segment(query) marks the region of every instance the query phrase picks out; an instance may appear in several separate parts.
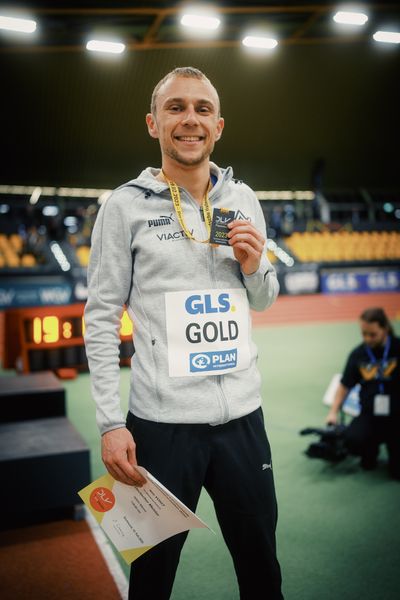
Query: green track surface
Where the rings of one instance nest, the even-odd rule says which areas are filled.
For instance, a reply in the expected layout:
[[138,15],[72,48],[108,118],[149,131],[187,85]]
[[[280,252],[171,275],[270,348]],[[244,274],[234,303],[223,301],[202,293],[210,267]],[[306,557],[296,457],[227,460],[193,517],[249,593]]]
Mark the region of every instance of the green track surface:
[[[372,472],[361,472],[356,458],[348,458],[336,466],[318,459],[310,459],[304,453],[308,445],[318,438],[300,436],[298,431],[307,426],[323,427],[327,409],[322,403],[322,397],[334,373],[341,372],[348,352],[360,341],[358,323],[339,322],[330,324],[312,324],[261,328],[254,330],[253,337],[259,349],[259,365],[263,378],[264,415],[273,455],[273,464],[279,509],[277,540],[283,578],[285,600],[398,600],[400,596],[400,482],[390,480],[387,473],[385,448],[381,451],[378,469]],[[238,600],[239,596],[231,560],[222,538],[210,499],[204,491],[196,513],[215,531],[216,535],[206,530],[192,530],[184,547],[171,600]],[[99,477],[105,470],[100,458],[98,433],[95,424],[95,410],[89,394],[89,374],[81,374],[76,380],[66,381],[68,415],[91,448],[92,479]],[[129,368],[124,368],[121,373],[121,395],[126,409],[129,387]],[[265,594],[260,590],[259,598],[268,599],[268,583],[266,579]],[[396,321],[395,330],[400,334],[400,321]],[[121,560],[124,571],[128,574],[128,566]]]

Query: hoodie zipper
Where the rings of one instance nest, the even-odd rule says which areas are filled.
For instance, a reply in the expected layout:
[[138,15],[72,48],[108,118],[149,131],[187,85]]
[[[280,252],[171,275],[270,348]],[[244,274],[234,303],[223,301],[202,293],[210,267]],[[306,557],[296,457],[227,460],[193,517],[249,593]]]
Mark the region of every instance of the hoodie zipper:
[[[222,386],[222,375],[214,375],[212,377],[215,385],[221,408],[221,420],[219,424],[226,423],[229,418],[229,413],[228,402]],[[206,251],[206,257],[209,274],[213,287],[217,285],[217,281],[215,271],[215,250],[208,244]],[[207,236],[208,234],[204,221],[201,218],[201,214],[199,209],[199,205],[185,190],[184,193],[187,198],[196,211],[201,227]]]

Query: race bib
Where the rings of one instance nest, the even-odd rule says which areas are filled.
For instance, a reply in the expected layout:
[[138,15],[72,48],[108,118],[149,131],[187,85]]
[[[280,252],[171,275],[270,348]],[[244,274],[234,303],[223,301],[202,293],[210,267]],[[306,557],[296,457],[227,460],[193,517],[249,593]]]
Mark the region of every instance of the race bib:
[[169,370],[169,376],[174,377],[219,375],[248,368],[250,363],[250,314],[246,291],[242,289],[218,289],[189,291],[169,292],[165,293],[165,301]]

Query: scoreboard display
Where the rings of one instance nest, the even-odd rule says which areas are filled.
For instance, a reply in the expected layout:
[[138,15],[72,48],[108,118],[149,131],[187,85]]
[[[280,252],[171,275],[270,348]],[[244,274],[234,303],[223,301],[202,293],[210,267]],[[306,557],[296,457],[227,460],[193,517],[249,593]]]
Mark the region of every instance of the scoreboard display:
[[36,316],[32,318],[24,320],[25,338],[28,343],[33,343],[37,347],[50,344],[56,344],[61,340],[65,341],[76,338],[83,337],[84,333],[84,325],[83,316],[70,318],[66,317],[61,317],[54,315],[48,315],[46,316]]
[[[26,373],[44,370],[55,370],[65,368],[74,368],[78,370],[88,370],[87,361],[83,337],[85,330],[85,325],[83,315],[85,305],[80,303],[70,305],[14,309],[5,312],[5,329],[4,368],[16,368],[19,372]],[[133,325],[125,310],[121,318],[120,337],[120,360],[122,365],[129,363],[134,350],[132,338],[133,334]]]

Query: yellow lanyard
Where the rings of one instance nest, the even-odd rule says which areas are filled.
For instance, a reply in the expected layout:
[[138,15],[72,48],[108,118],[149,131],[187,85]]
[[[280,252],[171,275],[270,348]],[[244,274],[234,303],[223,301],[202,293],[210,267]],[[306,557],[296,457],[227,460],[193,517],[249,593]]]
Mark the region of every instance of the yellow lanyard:
[[188,229],[184,221],[182,205],[181,204],[181,199],[179,189],[175,182],[169,180],[163,172],[162,172],[165,179],[168,184],[175,211],[179,222],[186,236],[193,241],[201,243],[208,243],[210,238],[212,215],[211,204],[210,204],[207,191],[203,199],[201,206],[203,210],[204,218],[208,234],[208,238],[205,240],[197,240]]

